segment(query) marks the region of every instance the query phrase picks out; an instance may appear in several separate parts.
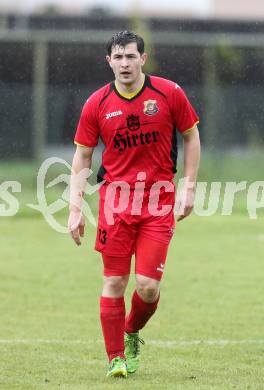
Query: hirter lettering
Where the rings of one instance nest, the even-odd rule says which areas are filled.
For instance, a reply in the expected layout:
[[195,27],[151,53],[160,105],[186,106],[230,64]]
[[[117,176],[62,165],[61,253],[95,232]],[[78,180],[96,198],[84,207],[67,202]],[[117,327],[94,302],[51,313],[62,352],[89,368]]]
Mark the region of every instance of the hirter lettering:
[[114,148],[118,150],[120,154],[121,153],[123,152],[128,148],[132,148],[141,145],[149,144],[158,142],[159,131],[145,132],[147,133],[140,132],[139,136],[135,134],[129,135],[131,134],[127,131],[124,135],[120,133],[117,133],[114,138]]

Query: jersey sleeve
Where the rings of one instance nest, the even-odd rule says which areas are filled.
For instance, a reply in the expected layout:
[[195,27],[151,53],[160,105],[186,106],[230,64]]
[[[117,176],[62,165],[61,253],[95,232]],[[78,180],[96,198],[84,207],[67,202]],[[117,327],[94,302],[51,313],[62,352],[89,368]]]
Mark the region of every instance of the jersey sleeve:
[[195,127],[199,122],[199,118],[191,104],[182,88],[176,84],[174,84],[174,88],[172,96],[172,114],[174,123],[176,127],[179,132],[183,133]]
[[83,107],[79,122],[77,128],[74,140],[74,143],[78,145],[90,147],[94,147],[98,144],[99,134],[100,132],[97,118],[96,113],[98,109],[97,105],[96,100],[93,95],[86,101]]

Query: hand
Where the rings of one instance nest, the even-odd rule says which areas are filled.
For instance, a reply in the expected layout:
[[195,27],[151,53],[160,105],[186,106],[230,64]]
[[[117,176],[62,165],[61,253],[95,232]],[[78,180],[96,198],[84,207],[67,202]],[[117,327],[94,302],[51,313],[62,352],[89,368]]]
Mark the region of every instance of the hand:
[[73,239],[78,246],[82,244],[81,243],[80,237],[83,237],[84,235],[85,220],[80,210],[76,211],[71,210],[70,213],[68,221],[68,228],[71,235]]
[[177,221],[180,221],[186,217],[192,212],[194,205],[195,194],[194,189],[190,188],[186,188],[188,189],[183,189],[180,194],[176,198],[176,203],[175,208],[177,216]]

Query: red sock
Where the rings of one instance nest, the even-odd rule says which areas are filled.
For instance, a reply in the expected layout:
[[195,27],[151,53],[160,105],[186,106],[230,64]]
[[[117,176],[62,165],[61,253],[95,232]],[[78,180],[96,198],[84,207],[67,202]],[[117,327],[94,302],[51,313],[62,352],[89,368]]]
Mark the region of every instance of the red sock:
[[156,311],[159,300],[160,295],[155,302],[151,303],[144,302],[135,290],[132,298],[131,305],[131,310],[128,317],[126,318],[125,327],[125,333],[134,333],[143,328],[147,322]]
[[125,308],[124,297],[116,298],[105,297],[101,296],[100,301],[100,314],[102,329],[104,337],[106,350],[109,360],[110,361],[117,356],[124,358],[124,339],[125,317]]

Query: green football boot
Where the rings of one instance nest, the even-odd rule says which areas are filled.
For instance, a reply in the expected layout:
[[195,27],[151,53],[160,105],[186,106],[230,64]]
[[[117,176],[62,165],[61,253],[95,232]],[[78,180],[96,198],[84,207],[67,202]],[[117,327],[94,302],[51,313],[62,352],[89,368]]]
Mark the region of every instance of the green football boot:
[[122,357],[116,356],[118,357],[113,358],[109,364],[109,366],[108,371],[106,376],[109,377],[127,377],[127,367],[125,359],[120,358]]
[[133,373],[137,370],[139,366],[140,356],[140,343],[144,345],[145,343],[139,336],[139,332],[135,333],[125,334],[125,353],[127,365],[127,372],[129,373]]

